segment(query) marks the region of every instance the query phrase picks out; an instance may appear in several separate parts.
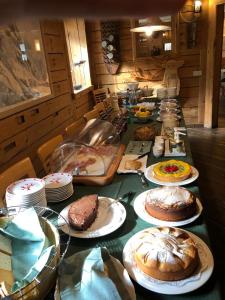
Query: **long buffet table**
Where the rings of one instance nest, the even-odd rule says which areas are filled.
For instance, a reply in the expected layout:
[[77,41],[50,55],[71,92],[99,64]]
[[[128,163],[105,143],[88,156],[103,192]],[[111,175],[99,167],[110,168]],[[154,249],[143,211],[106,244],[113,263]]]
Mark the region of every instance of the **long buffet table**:
[[[122,226],[111,234],[99,238],[89,239],[83,239],[72,237],[70,245],[67,254],[69,256],[77,252],[94,247],[107,247],[111,255],[117,258],[122,262],[122,255],[123,249],[127,241],[137,232],[149,227],[154,226],[139,218],[136,214],[133,208],[134,198],[145,190],[157,187],[155,183],[148,182],[148,188],[143,188],[139,177],[135,174],[116,174],[112,183],[105,186],[88,186],[75,184],[74,189],[74,195],[67,200],[63,202],[51,205],[51,208],[58,212],[75,200],[85,195],[95,193],[101,196],[109,197],[114,199],[121,195],[130,191],[135,193],[130,202],[125,200],[123,201],[127,214],[126,220]],[[134,281],[133,281],[136,293],[138,299],[197,299],[212,300],[222,299],[219,289],[219,285],[216,279],[216,274],[214,272],[208,282],[198,289],[192,292],[186,294],[176,295],[167,295],[153,292],[142,287]],[[207,228],[204,219],[204,212],[195,222],[182,227],[185,229],[197,235],[209,245],[209,238]],[[122,143],[128,144],[129,140],[133,139],[133,130],[141,125],[130,122],[128,125],[128,129],[122,137]],[[189,144],[188,137],[185,137],[185,145],[187,156],[182,158],[176,158],[185,161],[192,165],[193,163]],[[151,152],[148,159],[147,166],[170,158],[155,158]],[[196,181],[184,187],[187,188],[199,196],[199,189]],[[161,123],[154,121],[150,121],[148,125],[153,125],[160,133]]]

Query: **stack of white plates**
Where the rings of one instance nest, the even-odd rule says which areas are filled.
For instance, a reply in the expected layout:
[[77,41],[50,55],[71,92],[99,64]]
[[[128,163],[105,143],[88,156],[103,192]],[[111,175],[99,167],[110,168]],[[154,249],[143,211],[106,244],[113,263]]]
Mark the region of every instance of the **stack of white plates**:
[[6,203],[7,207],[17,206],[18,207],[28,207],[37,206],[46,207],[47,205],[46,201],[45,188],[45,184],[44,180],[36,178],[27,178],[15,182],[8,186],[6,190]]
[[73,192],[73,186],[72,182],[73,178],[71,174],[67,173],[54,173],[46,176],[42,179],[45,181],[45,185],[46,197],[48,202],[59,202],[65,200],[71,196],[72,196]]

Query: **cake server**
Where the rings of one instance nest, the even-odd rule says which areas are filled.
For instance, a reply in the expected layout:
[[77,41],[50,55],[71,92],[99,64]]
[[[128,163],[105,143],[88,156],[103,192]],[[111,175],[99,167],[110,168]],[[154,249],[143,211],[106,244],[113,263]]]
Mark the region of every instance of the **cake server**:
[[137,160],[140,159],[149,154],[150,154],[151,151],[149,151],[145,153],[140,155],[136,158],[133,160]]

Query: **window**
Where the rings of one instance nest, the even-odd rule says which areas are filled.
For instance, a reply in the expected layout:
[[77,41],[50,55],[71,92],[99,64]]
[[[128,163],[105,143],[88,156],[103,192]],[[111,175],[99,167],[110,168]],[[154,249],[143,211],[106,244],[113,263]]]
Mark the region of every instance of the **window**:
[[48,75],[46,65],[41,36],[40,25],[38,21],[32,21],[19,21],[13,24],[2,26],[0,28],[0,112],[12,105],[20,103],[29,100],[40,98],[49,95],[51,92],[49,85]]
[[75,92],[86,88],[90,86],[91,84],[88,55],[86,37],[85,28],[85,24],[83,19],[78,19],[72,18],[74,19],[68,19],[64,20],[65,30],[66,34],[67,44],[69,55],[71,72],[72,76],[73,88]]

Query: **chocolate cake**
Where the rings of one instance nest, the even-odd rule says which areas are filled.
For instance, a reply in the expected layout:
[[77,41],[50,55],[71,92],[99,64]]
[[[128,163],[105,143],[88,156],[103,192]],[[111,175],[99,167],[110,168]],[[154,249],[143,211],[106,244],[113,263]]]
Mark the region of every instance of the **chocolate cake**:
[[90,227],[96,218],[97,214],[98,204],[98,195],[94,194],[92,195],[85,196],[79,199],[72,203],[69,209],[68,214],[68,219],[71,226],[77,230],[85,230]]

